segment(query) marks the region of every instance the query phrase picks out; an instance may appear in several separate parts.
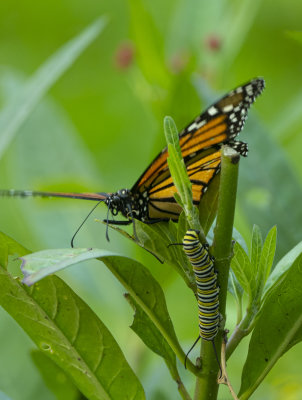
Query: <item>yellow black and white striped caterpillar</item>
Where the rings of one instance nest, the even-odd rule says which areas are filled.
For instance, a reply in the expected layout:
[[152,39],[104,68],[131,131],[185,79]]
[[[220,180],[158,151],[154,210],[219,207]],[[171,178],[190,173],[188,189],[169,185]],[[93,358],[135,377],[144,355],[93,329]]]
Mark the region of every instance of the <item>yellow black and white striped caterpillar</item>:
[[199,240],[198,235],[198,231],[194,230],[188,230],[185,235],[183,241],[183,245],[184,251],[190,262],[193,268],[196,280],[199,315],[199,332],[202,339],[209,341],[213,341],[217,334],[219,327],[220,316],[219,311],[219,287],[217,283],[217,274],[214,269],[213,259],[209,256],[207,245],[202,245]]

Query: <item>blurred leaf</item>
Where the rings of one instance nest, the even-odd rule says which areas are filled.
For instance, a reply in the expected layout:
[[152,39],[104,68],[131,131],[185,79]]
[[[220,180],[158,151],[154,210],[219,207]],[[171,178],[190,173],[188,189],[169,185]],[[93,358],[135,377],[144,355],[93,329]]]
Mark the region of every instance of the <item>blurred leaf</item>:
[[249,297],[249,300],[252,300],[251,296],[255,288],[255,276],[253,272],[252,266],[247,254],[245,252],[238,242],[236,242],[233,249],[234,255],[231,261],[231,268],[240,284]]
[[291,98],[284,106],[283,113],[277,114],[271,124],[272,128],[271,129],[274,133],[274,137],[278,138],[279,143],[283,145],[283,147],[289,143],[292,138],[293,134],[293,129],[297,123],[298,127],[298,132],[300,132],[301,120],[301,111],[302,97],[302,93],[300,90],[299,93]]
[[131,296],[127,295],[126,294],[126,298],[133,309],[135,313],[133,322],[131,328],[153,352],[164,358],[170,370],[178,372],[177,371],[175,354],[156,326],[149,318],[147,314],[142,310]]
[[[248,131],[249,155],[241,164],[240,177],[240,183],[238,187],[238,192],[241,205],[246,217],[251,223],[260,225],[262,230],[268,230],[274,225],[278,225],[278,246],[276,252],[276,260],[282,256],[299,241],[301,240],[301,226],[299,222],[302,220],[302,208],[297,206],[297,199],[302,198],[302,194],[301,187],[283,152],[272,139],[270,133],[251,116],[248,121],[247,126]],[[260,189],[267,194],[265,202],[258,202],[250,197],[253,191],[258,188],[262,188]],[[258,179],[261,175],[261,181]],[[269,170],[269,174],[265,173]]]
[[4,153],[20,127],[28,117],[44,95],[48,90],[57,80],[74,62],[79,56],[104,28],[106,22],[104,18],[100,18],[75,38],[71,40],[64,45],[40,67],[35,73],[23,86],[18,93],[6,106],[2,111],[0,115],[0,158]]
[[66,373],[51,359],[47,356],[41,351],[35,350],[31,354],[33,360],[36,366],[39,370],[42,376],[45,383],[55,396],[57,400],[79,400],[82,395]]
[[6,269],[8,264],[8,256],[11,255],[15,255],[22,256],[29,253],[30,251],[25,248],[13,239],[10,237],[1,232],[0,233],[0,266],[1,266]]
[[302,45],[302,31],[288,31],[287,30],[286,35],[289,37],[295,40]]
[[222,75],[229,68],[240,51],[248,34],[250,29],[254,23],[256,17],[261,4],[261,0],[246,0],[246,1],[237,3],[236,7],[229,5],[225,13],[222,17],[219,29],[223,43],[221,54],[221,58],[219,60],[220,65],[224,65],[224,67],[221,71]]
[[6,394],[1,391],[0,392],[0,400],[12,400],[12,398],[7,396]]
[[136,57],[139,65],[142,72],[150,83],[155,86],[155,93],[161,97],[160,88],[168,88],[170,80],[164,62],[165,61],[164,56],[163,41],[152,17],[146,8],[146,4],[141,0],[128,0],[131,16],[131,24],[132,36],[135,43],[137,52]]
[[286,273],[291,266],[295,260],[302,252],[302,242],[300,242],[281,259],[276,266],[273,271],[270,275],[267,281],[264,289],[264,293],[267,293],[268,290],[275,285],[278,280]]
[[87,398],[96,400],[113,399],[120,399],[127,396],[137,399],[144,399],[144,392],[138,380],[127,363],[119,347],[108,330],[93,312],[64,282],[55,276],[46,278],[31,288],[27,288],[11,277],[4,269],[0,268],[0,304],[16,321],[25,331],[37,345],[40,350],[49,357],[71,377],[79,389]]
[[251,263],[256,272],[259,268],[261,255],[262,247],[263,244],[261,231],[258,225],[254,225],[253,228],[252,234],[251,251]]
[[301,314],[302,302],[302,253],[294,262],[283,279],[270,291],[263,305],[260,316],[257,320],[251,337],[247,359],[245,363],[242,375],[242,381],[239,396],[242,400],[247,399],[256,389],[281,356],[291,348],[295,344],[302,340],[302,318]]
[[[31,115],[27,122],[21,127],[20,133],[6,154],[0,165],[1,188],[15,188],[63,191],[87,191],[104,185],[103,176],[100,172],[85,143],[64,110],[47,97]],[[19,199],[1,198],[0,217],[3,228],[6,232],[19,233],[28,247],[42,248],[56,247],[68,247],[72,235],[90,206],[90,202],[75,202],[68,200],[50,200],[30,199],[26,201]],[[97,233],[100,227],[91,223],[90,228],[84,237],[85,228],[80,234],[76,244],[85,242],[89,246],[98,247],[99,242]],[[17,74],[5,74],[1,81],[0,86],[8,83],[7,97],[11,97],[24,82]],[[83,243],[78,247],[84,247]],[[14,231],[9,230],[14,227]]]

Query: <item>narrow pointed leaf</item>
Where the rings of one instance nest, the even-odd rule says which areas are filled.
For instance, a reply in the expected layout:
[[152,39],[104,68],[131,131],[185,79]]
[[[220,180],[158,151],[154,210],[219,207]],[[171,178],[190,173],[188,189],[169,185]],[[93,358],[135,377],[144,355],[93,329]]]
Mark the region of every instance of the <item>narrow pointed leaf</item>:
[[257,281],[259,284],[259,288],[261,295],[264,286],[266,282],[272,267],[276,249],[276,242],[277,230],[275,225],[269,232],[267,236],[263,245],[261,254],[260,259],[260,263],[258,272],[257,277]]
[[20,127],[26,120],[41,99],[49,89],[59,78],[74,62],[87,47],[98,35],[102,30],[106,23],[105,18],[100,18],[92,24],[77,36],[65,44],[44,63],[38,68],[34,74],[21,88],[19,92],[4,108],[0,114],[0,159]]
[[260,260],[263,242],[262,239],[262,235],[259,226],[255,225],[253,227],[252,237],[251,250],[251,262],[256,271],[258,271]]
[[231,268],[235,275],[238,281],[246,293],[251,296],[255,286],[255,281],[252,269],[252,266],[248,256],[238,242],[236,242],[233,249],[234,253],[231,263]]
[[295,260],[302,252],[302,242],[300,242],[280,260],[269,277],[266,283],[266,285],[264,291],[266,293],[282,276],[291,266]]
[[147,80],[161,87],[167,87],[170,83],[170,75],[167,71],[164,61],[165,59],[164,55],[163,40],[149,11],[147,10],[145,2],[141,0],[128,0],[131,16],[130,20],[133,39],[135,43],[137,51],[136,57],[141,70]]

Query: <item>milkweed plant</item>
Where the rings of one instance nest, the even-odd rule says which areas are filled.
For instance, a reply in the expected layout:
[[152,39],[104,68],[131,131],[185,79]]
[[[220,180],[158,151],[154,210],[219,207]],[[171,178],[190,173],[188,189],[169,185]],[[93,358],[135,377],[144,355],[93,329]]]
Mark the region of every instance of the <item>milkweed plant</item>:
[[[60,374],[64,377],[66,398],[76,398],[75,393],[84,398],[96,400],[111,399],[145,399],[144,388],[128,363],[113,335],[89,306],[61,279],[53,274],[62,269],[88,259],[97,259],[105,265],[126,290],[125,298],[134,311],[132,329],[149,349],[158,355],[158,363],[165,363],[182,399],[208,400],[217,398],[220,384],[228,385],[232,398],[244,400],[251,396],[281,356],[301,340],[301,299],[302,285],[301,272],[302,264],[301,243],[295,247],[273,267],[277,230],[274,226],[263,240],[260,228],[254,225],[249,253],[234,237],[233,225],[239,164],[239,154],[227,146],[222,147],[221,173],[215,177],[202,199],[198,209],[193,205],[191,186],[179,147],[177,130],[171,117],[166,117],[164,126],[169,152],[169,168],[178,192],[175,196],[183,211],[177,224],[171,221],[150,225],[135,221],[136,230],[140,245],[152,253],[160,260],[173,266],[183,281],[183,290],[191,290],[196,298],[196,282],[192,267],[185,255],[182,246],[168,246],[174,243],[181,243],[188,228],[198,230],[201,243],[210,242],[209,250],[218,273],[220,322],[218,333],[214,341],[216,356],[211,342],[200,340],[200,354],[196,360],[186,356],[187,352],[180,343],[167,307],[164,292],[160,284],[146,267],[133,259],[99,249],[71,249],[45,250],[33,253],[2,232],[0,236],[0,304],[8,312],[39,348],[34,354],[35,363],[58,399],[63,385],[55,378]],[[227,375],[227,362],[242,340],[249,335],[249,348],[242,370],[240,390],[236,390],[232,385],[232,376]],[[237,303],[237,321],[235,329],[229,332],[226,328],[227,324],[226,298],[230,293]],[[23,281],[14,277],[8,269],[9,256],[17,256],[22,260]],[[184,364],[191,379],[196,381],[194,394],[189,392],[183,380]],[[137,242],[135,238],[112,226],[131,240]],[[206,239],[213,224],[213,240]]]

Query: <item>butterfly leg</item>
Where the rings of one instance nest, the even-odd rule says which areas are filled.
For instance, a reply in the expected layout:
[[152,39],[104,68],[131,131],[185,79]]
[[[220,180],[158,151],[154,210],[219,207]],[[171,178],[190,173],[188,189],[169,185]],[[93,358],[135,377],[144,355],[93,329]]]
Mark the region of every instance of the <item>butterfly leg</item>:
[[103,222],[113,225],[128,225],[132,223],[132,221],[123,221],[109,220],[105,219],[107,220],[103,220]]
[[168,222],[169,220],[170,219],[157,218],[159,219],[147,220],[142,221],[143,223],[151,225],[159,222]]

